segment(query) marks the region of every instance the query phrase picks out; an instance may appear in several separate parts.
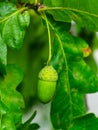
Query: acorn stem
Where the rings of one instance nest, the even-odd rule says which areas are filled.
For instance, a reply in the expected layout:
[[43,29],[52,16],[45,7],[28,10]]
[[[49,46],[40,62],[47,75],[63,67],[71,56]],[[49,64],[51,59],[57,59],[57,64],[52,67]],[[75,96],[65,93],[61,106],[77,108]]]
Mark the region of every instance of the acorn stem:
[[44,17],[46,22],[48,34],[49,46],[49,55],[48,59],[47,64],[49,64],[51,60],[51,38],[50,29],[47,17],[46,16],[44,12]]

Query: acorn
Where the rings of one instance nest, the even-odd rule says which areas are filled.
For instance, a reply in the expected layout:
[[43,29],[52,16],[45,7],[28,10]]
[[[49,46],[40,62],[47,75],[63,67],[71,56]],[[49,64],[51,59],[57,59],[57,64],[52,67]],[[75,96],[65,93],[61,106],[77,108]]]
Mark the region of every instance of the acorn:
[[48,65],[41,69],[40,73],[39,71],[38,79],[39,77],[38,84],[38,97],[41,102],[46,103],[50,101],[53,97],[55,93],[56,87],[56,83],[58,79],[58,75],[56,71],[51,65]]

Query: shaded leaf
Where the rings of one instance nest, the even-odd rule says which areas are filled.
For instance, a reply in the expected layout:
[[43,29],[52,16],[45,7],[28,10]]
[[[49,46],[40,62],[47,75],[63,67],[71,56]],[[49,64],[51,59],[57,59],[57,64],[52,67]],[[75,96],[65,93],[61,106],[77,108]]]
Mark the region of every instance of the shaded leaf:
[[75,117],[80,116],[86,114],[86,109],[84,97],[86,93],[90,93],[97,92],[98,90],[98,82],[97,77],[91,69],[83,60],[83,50],[81,49],[88,47],[88,44],[80,38],[74,37],[65,32],[64,34],[64,29],[57,26],[49,22],[50,27],[51,27],[55,34],[54,33],[55,36],[53,46],[52,54],[53,54],[51,63],[55,68],[57,71],[59,75],[59,78],[57,83],[57,87],[56,94],[51,106],[51,120],[53,124],[54,128],[58,129],[67,130],[71,127],[73,120]]
[[[3,115],[2,116],[1,124],[2,124],[2,130],[3,130],[3,128],[6,129],[4,128],[11,130],[9,129],[13,129],[14,130],[15,128],[15,124],[21,121],[21,108],[25,107],[24,106],[24,103],[22,95],[18,92],[17,93],[16,88],[22,80],[23,78],[23,73],[20,68],[14,65],[8,65],[7,68],[7,75],[3,78],[0,79],[0,83],[1,99],[1,104],[0,104],[2,107],[2,111],[5,111],[5,107],[7,107],[6,113]],[[3,103],[3,107],[2,105]]]
[[[71,58],[75,57],[73,58],[76,59],[78,57],[84,57],[84,49],[89,48],[88,44],[82,39],[78,37],[73,36],[66,32],[67,30],[68,32],[70,28],[70,24],[62,22],[55,22],[52,17],[48,17],[48,21],[51,29],[55,32],[54,42],[62,42],[61,44],[63,44],[63,47],[66,54],[67,59],[68,58],[72,57]],[[55,47],[59,48],[57,47],[60,45],[58,45],[59,43],[53,46],[56,46],[54,47],[54,51],[56,50]],[[66,26],[68,26],[68,28],[66,31]],[[54,44],[56,43],[52,43]]]
[[94,114],[90,113],[92,114],[88,114],[81,117],[79,117],[73,120],[73,123],[70,129],[68,130],[85,130],[83,129],[88,130],[97,130],[98,128],[98,118],[96,118]]
[[54,1],[50,0],[45,0],[44,3],[47,7],[46,8],[50,14],[52,14],[55,20],[58,21],[71,22],[73,20],[79,24],[79,25],[83,27],[85,26],[90,29],[97,30],[98,30],[98,8],[96,4],[97,2],[97,0],[92,1],[94,0],[88,1],[90,0],[85,1],[85,0],[80,1],[74,0],[75,1],[71,0],[70,1],[66,0],[57,0],[59,1],[53,0]]
[[37,112],[35,111],[32,115],[25,123],[21,124],[17,127],[17,130],[32,130],[30,129],[34,130],[38,130],[38,129],[40,126],[36,123],[31,123],[31,122],[34,118],[36,116]]
[[34,123],[30,125],[29,128],[29,129],[26,130],[32,130],[30,129],[37,130],[41,127],[36,123]]
[[51,118],[54,128],[58,129],[62,129],[67,130],[70,126],[70,124],[74,116],[75,117],[86,113],[86,110],[84,102],[84,95],[80,94],[76,91],[71,91],[69,87],[68,89],[68,85],[66,71],[63,67],[63,70],[60,74],[59,72],[59,77],[57,85],[56,95],[52,103],[51,108]]
[[88,65],[84,62],[82,58],[83,58],[83,50],[84,48],[88,48],[88,44],[83,40],[81,38],[72,36],[65,32],[64,34],[64,30],[61,25],[61,29],[58,29],[58,26],[54,25],[56,26],[49,26],[53,28],[54,28],[55,37],[54,40],[53,47],[53,51],[52,62],[51,62],[56,68],[58,72],[65,66],[65,68],[68,74],[68,78],[70,82],[70,87],[72,88],[76,88],[77,91],[84,93],[92,93],[98,91],[98,80],[96,75]]
[[[23,10],[25,9],[24,8],[22,9],[18,9],[17,11],[16,5],[13,4],[9,2],[0,2],[0,73],[2,74],[6,74],[6,72],[5,68],[7,64],[7,45],[12,48],[14,48],[18,49],[22,46],[23,42],[23,41],[25,34],[26,29],[29,24],[30,19],[29,14],[28,12]],[[22,12],[22,13],[21,15],[21,12]]]

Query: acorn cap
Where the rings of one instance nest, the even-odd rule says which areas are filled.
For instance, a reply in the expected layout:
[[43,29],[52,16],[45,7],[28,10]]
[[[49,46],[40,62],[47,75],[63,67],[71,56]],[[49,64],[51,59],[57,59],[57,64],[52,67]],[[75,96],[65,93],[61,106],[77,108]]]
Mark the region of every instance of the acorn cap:
[[46,81],[57,81],[58,77],[58,75],[56,71],[51,65],[48,65],[46,66],[42,69],[41,70],[39,73],[39,76],[38,74],[39,79]]

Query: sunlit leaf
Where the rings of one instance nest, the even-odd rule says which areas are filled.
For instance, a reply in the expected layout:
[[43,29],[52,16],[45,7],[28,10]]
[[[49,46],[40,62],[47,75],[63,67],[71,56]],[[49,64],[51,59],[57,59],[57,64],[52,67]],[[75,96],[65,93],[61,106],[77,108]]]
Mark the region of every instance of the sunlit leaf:
[[29,24],[29,16],[28,12],[24,12],[23,14],[18,14],[12,17],[5,21],[5,22],[2,29],[2,37],[4,41],[9,47],[13,48],[17,48],[17,49],[21,47],[23,43],[24,36],[25,34],[26,28]]

